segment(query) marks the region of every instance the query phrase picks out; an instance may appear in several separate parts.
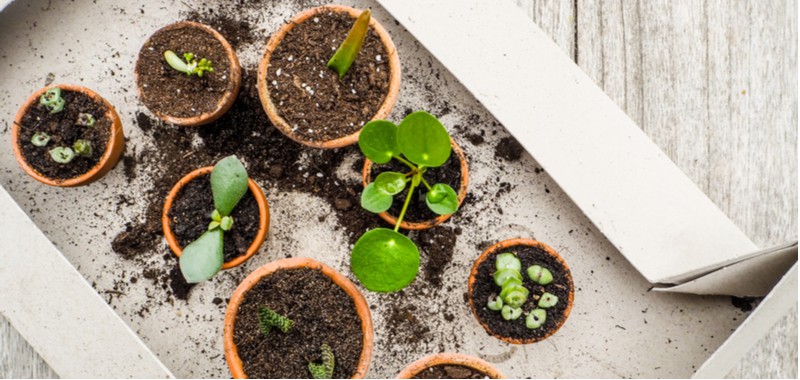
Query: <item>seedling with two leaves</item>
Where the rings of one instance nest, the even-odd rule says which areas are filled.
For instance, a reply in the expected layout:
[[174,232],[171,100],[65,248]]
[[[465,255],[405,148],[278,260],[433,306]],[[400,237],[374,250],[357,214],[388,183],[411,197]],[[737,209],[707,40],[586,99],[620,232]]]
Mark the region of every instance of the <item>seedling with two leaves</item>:
[[429,168],[436,168],[446,163],[451,154],[451,138],[440,121],[427,112],[419,111],[408,115],[399,126],[384,120],[371,121],[364,126],[359,137],[359,146],[364,155],[376,164],[385,164],[394,159],[408,166],[408,172],[382,172],[362,191],[361,206],[370,212],[381,213],[390,208],[396,195],[408,188],[404,204],[393,230],[385,228],[372,229],[360,237],[352,249],[351,266],[353,272],[368,290],[380,292],[393,292],[404,288],[415,279],[419,269],[420,255],[417,246],[406,236],[398,232],[415,190],[424,188],[427,192],[425,196],[427,207],[437,215],[448,215],[457,211],[459,206],[458,196],[451,186],[441,183],[430,185],[423,176]]
[[164,54],[165,59],[169,66],[178,71],[185,73],[190,76],[195,75],[202,78],[205,72],[213,72],[214,70],[211,61],[205,58],[198,59],[193,53],[183,53],[183,60],[174,52],[168,49]]
[[224,263],[223,252],[224,233],[231,230],[235,222],[230,214],[248,190],[249,178],[245,168],[235,155],[223,158],[215,165],[210,177],[213,198],[215,209],[211,214],[211,220],[207,231],[183,249],[179,262],[180,269],[187,282],[196,283],[208,280],[218,273]]

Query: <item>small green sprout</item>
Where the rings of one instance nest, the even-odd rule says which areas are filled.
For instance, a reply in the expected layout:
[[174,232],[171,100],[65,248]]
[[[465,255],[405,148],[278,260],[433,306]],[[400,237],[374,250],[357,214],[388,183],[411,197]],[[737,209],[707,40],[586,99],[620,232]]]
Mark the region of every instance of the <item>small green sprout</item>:
[[538,308],[530,312],[525,319],[527,329],[536,329],[541,327],[545,323],[546,319],[546,310]]
[[219,272],[223,263],[223,242],[224,232],[231,229],[234,221],[230,214],[248,190],[249,182],[247,171],[237,157],[232,155],[221,160],[215,165],[210,177],[211,186],[215,209],[211,216],[212,220],[207,231],[196,240],[185,247],[179,259],[179,265],[184,278],[190,283],[202,282],[211,278]]
[[50,111],[51,115],[62,111],[65,105],[65,100],[61,96],[61,89],[57,87],[53,87],[45,92],[40,98],[40,104]]
[[516,280],[517,285],[522,283],[522,276],[519,271],[512,269],[503,269],[497,270],[494,274],[494,279],[497,286],[505,287],[507,281],[512,280]]
[[496,256],[496,270],[510,269],[518,272],[521,271],[521,261],[517,258],[515,254],[511,253],[502,253]]
[[90,141],[82,139],[79,139],[74,142],[73,147],[74,153],[79,156],[86,157],[91,157],[92,153],[92,146]]
[[324,342],[321,347],[321,363],[309,362],[308,367],[313,379],[332,379],[333,377],[335,365],[335,357],[332,348]]
[[44,132],[37,132],[32,136],[31,141],[31,143],[35,146],[39,147],[43,147],[47,145],[51,138],[50,135]]
[[494,311],[499,311],[502,309],[503,305],[503,301],[501,297],[499,296],[493,296],[495,297],[490,297],[487,303],[487,308]]
[[368,31],[371,14],[369,9],[362,12],[356,20],[345,39],[328,62],[326,66],[337,72],[340,79],[346,74],[350,67],[357,57],[362,45]]
[[427,112],[419,111],[407,115],[399,126],[387,120],[374,120],[365,125],[359,136],[359,148],[368,159],[378,164],[385,164],[394,158],[409,168],[408,173],[385,172],[375,177],[375,181],[364,188],[361,197],[361,207],[376,214],[386,211],[392,206],[395,195],[408,188],[406,199],[393,230],[385,228],[376,228],[363,234],[353,247],[351,258],[351,270],[368,290],[380,292],[393,292],[403,289],[415,279],[419,270],[420,256],[417,246],[406,236],[398,232],[415,190],[420,186],[427,188],[426,203],[429,209],[438,215],[448,215],[458,211],[458,195],[448,184],[436,184],[432,186],[422,177],[427,169],[444,165],[451,156],[451,137],[439,120]]
[[538,302],[538,306],[541,308],[548,308],[552,307],[556,305],[558,301],[558,297],[548,292],[545,292],[540,298]]
[[518,319],[521,315],[522,313],[522,309],[517,307],[513,307],[508,305],[506,305],[502,307],[501,314],[504,320],[514,320]]
[[546,285],[553,281],[553,276],[550,270],[539,265],[533,265],[527,269],[527,273],[531,280],[541,285]]
[[259,309],[259,327],[262,333],[266,336],[271,332],[272,328],[277,328],[285,334],[290,330],[293,324],[292,320],[268,308],[261,306]]
[[94,116],[88,113],[79,113],[75,124],[80,126],[89,127],[93,127],[96,122],[96,120]]
[[52,159],[57,162],[62,164],[66,164],[70,162],[74,159],[75,155],[74,151],[69,147],[57,147],[50,150],[49,153]]
[[193,53],[183,53],[183,60],[174,52],[170,50],[164,51],[164,56],[169,66],[178,71],[186,73],[188,75],[196,75],[203,78],[204,72],[213,72],[214,69],[210,60],[203,58],[198,61]]
[[529,294],[529,290],[524,286],[519,284],[513,283],[515,284],[510,284],[502,288],[500,295],[503,299],[506,304],[512,307],[521,307],[527,299]]

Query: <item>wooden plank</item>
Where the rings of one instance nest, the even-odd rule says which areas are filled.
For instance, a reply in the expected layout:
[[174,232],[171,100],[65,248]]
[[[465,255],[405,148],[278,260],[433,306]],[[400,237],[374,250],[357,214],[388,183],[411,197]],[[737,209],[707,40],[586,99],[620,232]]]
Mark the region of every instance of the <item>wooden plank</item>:
[[32,348],[22,336],[13,328],[4,316],[0,313],[0,378],[58,378],[58,376],[36,352]]

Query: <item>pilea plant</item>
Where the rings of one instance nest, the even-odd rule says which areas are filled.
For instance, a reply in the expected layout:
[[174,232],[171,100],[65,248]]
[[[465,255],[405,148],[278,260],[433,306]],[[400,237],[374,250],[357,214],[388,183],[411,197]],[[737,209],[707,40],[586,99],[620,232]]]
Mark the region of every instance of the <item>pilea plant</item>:
[[364,155],[375,163],[384,164],[394,159],[406,165],[410,171],[405,173],[391,172],[382,172],[362,191],[361,206],[372,213],[384,212],[392,206],[394,196],[409,187],[404,204],[393,230],[385,228],[376,228],[363,234],[352,248],[351,267],[353,272],[367,289],[380,292],[392,292],[402,289],[414,280],[419,270],[420,256],[417,246],[406,236],[398,232],[414,191],[421,185],[427,190],[426,204],[436,214],[445,215],[454,213],[458,208],[458,198],[454,189],[448,185],[439,183],[431,185],[422,177],[427,169],[441,166],[449,159],[451,152],[451,139],[445,128],[435,117],[424,111],[418,111],[406,116],[399,126],[384,120],[371,121],[365,125],[360,135],[358,144]]
[[170,67],[178,71],[183,72],[190,76],[195,75],[202,78],[205,72],[213,72],[214,70],[211,61],[204,58],[198,60],[193,53],[183,53],[183,61],[175,52],[168,50],[164,52],[164,57]]
[[[79,139],[74,142],[72,147],[64,146],[60,146],[52,148],[48,152],[52,160],[62,164],[66,164],[72,161],[76,156],[91,157],[92,153],[92,146],[90,141],[83,139]],[[40,105],[46,108],[52,114],[62,112],[66,104],[65,100],[61,97],[61,89],[57,87],[53,87],[45,92],[40,98]],[[45,132],[39,131],[34,134],[31,139],[31,144],[37,147],[46,147],[51,140],[51,136]],[[93,115],[86,113],[79,113],[75,125],[86,127],[93,127],[96,121]]]
[[259,327],[264,336],[268,336],[273,328],[277,328],[284,334],[290,330],[293,324],[292,320],[268,308],[261,306],[263,307],[259,307]]
[[223,264],[223,240],[225,232],[231,230],[235,222],[230,214],[248,190],[249,179],[245,168],[236,156],[228,156],[219,161],[214,167],[210,176],[210,181],[215,209],[210,214],[210,222],[207,231],[183,249],[179,262],[180,269],[185,279],[190,283],[196,283],[210,279],[220,270]]
[[343,78],[356,58],[362,46],[368,30],[372,12],[368,9],[362,12],[357,19],[345,39],[328,62],[326,66],[337,72],[339,78]]
[[[501,287],[501,291],[499,295],[490,298],[487,303],[487,308],[496,311],[500,311],[504,320],[517,320],[523,313],[522,306],[528,298],[530,292],[523,284],[523,278],[521,274],[521,261],[512,253],[502,253],[497,255],[493,277],[495,284]],[[555,306],[558,301],[558,297],[546,291],[540,296],[533,296],[538,298],[537,308],[526,313],[525,323],[527,328],[532,329],[540,328],[546,321],[546,309]],[[543,287],[553,281],[552,271],[539,265],[531,265],[526,271],[531,281]]]
[[320,348],[321,352],[321,363],[309,362],[308,367],[309,371],[314,379],[332,379],[335,365],[335,358],[333,350],[327,343],[323,343]]

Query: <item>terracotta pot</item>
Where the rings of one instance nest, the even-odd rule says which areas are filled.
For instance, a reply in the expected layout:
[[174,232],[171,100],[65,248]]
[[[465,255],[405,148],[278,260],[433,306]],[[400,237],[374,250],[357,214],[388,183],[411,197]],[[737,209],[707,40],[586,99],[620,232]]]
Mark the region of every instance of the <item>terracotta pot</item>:
[[[182,126],[198,126],[210,123],[218,119],[230,109],[235,101],[241,87],[241,67],[237,55],[233,48],[221,34],[209,26],[204,24],[190,21],[181,21],[166,26],[158,30],[154,35],[160,32],[176,29],[187,28],[198,28],[210,34],[221,43],[226,52],[231,79],[228,80],[234,82],[231,90],[226,91],[218,101],[215,110],[190,117],[176,117],[151,110],[156,116],[166,122]],[[134,72],[134,77],[140,99],[144,99],[143,84],[139,79],[139,74],[140,58],[137,58],[136,66]]]
[[[456,142],[451,139],[452,151],[460,158],[461,176],[461,182],[458,191],[458,204],[460,208],[468,192],[469,178],[469,170],[467,161],[463,152]],[[410,222],[403,220],[400,225],[400,228],[408,230],[420,230],[430,228],[440,224],[449,219],[453,214],[441,215],[435,218],[421,222]],[[373,163],[369,159],[365,159],[365,161],[362,172],[362,184],[365,189],[372,180],[371,172]],[[397,223],[397,217],[386,212],[383,212],[378,214],[382,219],[393,226]]]
[[450,365],[466,367],[482,373],[493,379],[502,379],[506,377],[491,364],[479,358],[462,354],[452,353],[443,353],[426,356],[412,363],[402,370],[396,377],[400,379],[409,379],[413,378],[423,371],[431,367],[442,365]]
[[[512,344],[525,344],[534,343],[546,339],[551,336],[561,328],[568,317],[572,309],[574,298],[574,286],[570,270],[567,264],[557,252],[547,245],[536,240],[520,238],[516,238],[502,241],[491,246],[482,253],[475,262],[470,273],[467,293],[470,307],[476,319],[489,334],[497,338]],[[563,313],[563,317],[556,326],[549,331],[544,336],[527,339],[518,339],[507,337],[497,334],[491,330],[487,323],[480,319],[472,295],[478,269],[482,262],[487,259],[510,248],[517,246],[527,246],[540,248],[552,257],[563,267],[569,287],[569,293],[566,307]]]
[[[70,187],[86,185],[97,180],[102,177],[115,166],[124,150],[124,134],[121,121],[115,109],[110,103],[95,92],[85,87],[69,84],[60,84],[43,88],[33,93],[23,104],[15,116],[12,128],[12,147],[16,160],[25,172],[38,181],[51,186]],[[107,110],[104,116],[111,120],[110,135],[105,151],[97,164],[87,172],[77,177],[66,179],[55,179],[47,177],[36,170],[26,160],[19,145],[20,131],[22,119],[31,107],[38,104],[40,96],[53,87],[57,87],[64,91],[79,92],[88,96],[95,101],[104,105]]]
[[320,270],[353,299],[357,313],[360,319],[363,336],[363,348],[353,378],[364,378],[369,366],[373,343],[373,326],[369,307],[363,296],[352,282],[338,272],[324,264],[308,258],[295,257],[293,258],[277,260],[259,268],[246,277],[235,290],[228,304],[224,322],[224,345],[226,360],[230,370],[234,378],[248,378],[244,372],[242,361],[238,355],[238,351],[234,341],[234,328],[239,307],[248,291],[258,283],[260,279],[280,270],[306,268]]
[[[272,35],[267,44],[265,52],[259,64],[257,76],[257,84],[259,96],[263,107],[269,118],[276,127],[289,138],[304,145],[319,148],[337,148],[355,144],[358,140],[360,130],[350,135],[327,141],[314,141],[308,140],[294,134],[293,128],[278,112],[276,106],[272,101],[266,81],[271,55],[283,39],[285,35],[297,25],[314,16],[326,12],[338,12],[347,13],[352,16],[354,20],[360,15],[361,11],[346,6],[336,5],[326,5],[302,11]],[[379,36],[387,52],[390,71],[390,79],[388,92],[381,106],[372,119],[383,119],[387,118],[392,108],[396,102],[400,87],[400,80],[401,74],[399,57],[396,49],[388,33],[373,17],[369,22],[372,28]]]
[[[262,190],[255,181],[249,178],[249,189],[255,198],[259,208],[259,214],[260,224],[257,234],[255,238],[245,254],[223,264],[222,269],[227,269],[235,267],[246,261],[258,251],[265,239],[269,230],[270,214],[269,206],[265,196]],[[181,189],[187,184],[198,177],[206,174],[210,175],[214,166],[208,166],[193,171],[185,176],[175,184],[168,195],[162,211],[162,226],[165,237],[172,251],[180,258],[182,250],[170,226],[170,219],[168,215],[174,201]]]

